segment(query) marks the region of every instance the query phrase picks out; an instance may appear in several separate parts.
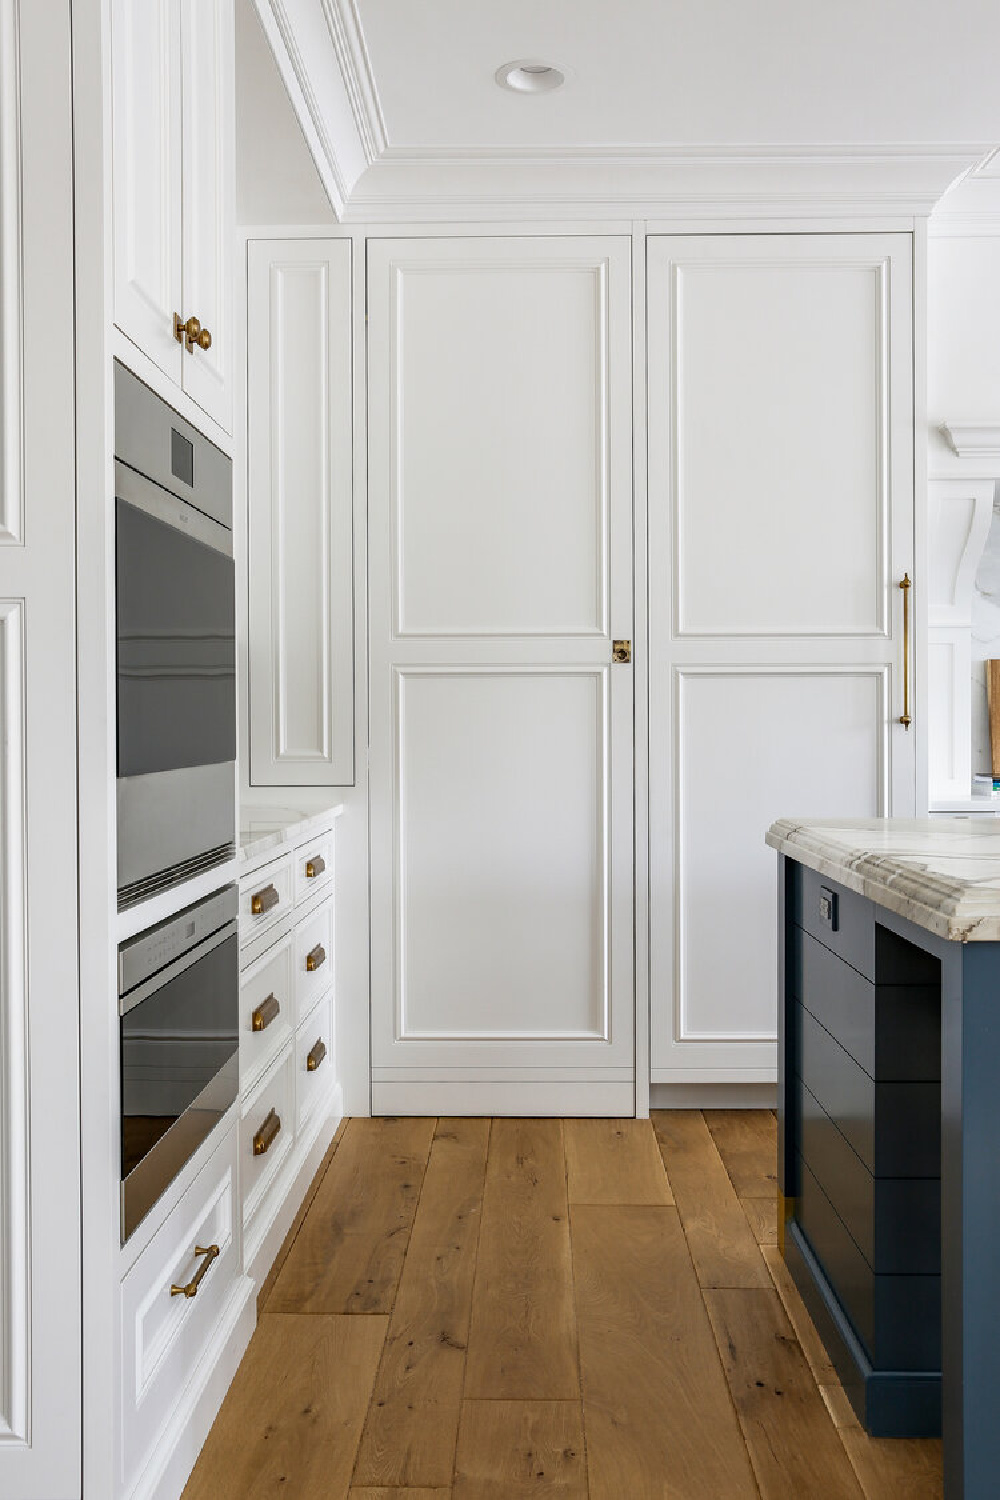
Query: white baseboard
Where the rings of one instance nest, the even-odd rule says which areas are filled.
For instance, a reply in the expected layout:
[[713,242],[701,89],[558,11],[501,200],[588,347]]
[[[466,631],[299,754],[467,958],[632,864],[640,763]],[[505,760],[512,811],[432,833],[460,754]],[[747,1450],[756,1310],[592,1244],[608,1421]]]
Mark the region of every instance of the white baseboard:
[[243,1237],[244,1270],[253,1280],[256,1294],[260,1289],[301,1205],[307,1190],[343,1118],[343,1093],[338,1081],[326,1102],[317,1108],[315,1118],[307,1126],[307,1132],[296,1144],[286,1163],[251,1221],[250,1232]]
[[717,1108],[718,1109],[775,1109],[777,1101],[777,1085],[773,1083],[705,1083],[675,1084],[653,1083],[650,1089],[650,1110]]
[[233,1379],[256,1324],[255,1287],[249,1276],[241,1275],[235,1280],[213,1336],[206,1347],[152,1452],[130,1496],[130,1500],[178,1500]]
[[577,1080],[466,1080],[436,1079],[387,1081],[375,1079],[372,1085],[372,1115],[449,1116],[564,1116],[631,1117],[634,1113],[635,1090],[633,1081]]

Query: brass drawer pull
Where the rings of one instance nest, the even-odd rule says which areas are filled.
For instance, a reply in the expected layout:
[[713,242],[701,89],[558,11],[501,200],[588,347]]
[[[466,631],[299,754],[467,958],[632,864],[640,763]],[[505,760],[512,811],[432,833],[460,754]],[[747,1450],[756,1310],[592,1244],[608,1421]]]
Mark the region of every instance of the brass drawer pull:
[[326,961],[326,952],[321,944],[317,944],[306,956],[306,972],[314,972],[320,968]]
[[273,1107],[268,1113],[259,1129],[253,1137],[253,1156],[259,1156],[265,1154],[273,1143],[281,1129],[281,1119]]
[[256,1033],[264,1031],[280,1013],[280,1004],[276,996],[271,992],[252,1013],[252,1031]]
[[251,898],[251,913],[256,916],[263,915],[278,905],[280,900],[279,892],[272,883],[253,894]]
[[170,1290],[171,1297],[182,1295],[186,1298],[195,1298],[200,1285],[213,1261],[219,1256],[220,1252],[218,1244],[213,1244],[208,1247],[195,1246],[195,1256],[204,1258],[195,1275],[189,1282],[183,1285],[172,1284]]
[[316,855],[307,861],[305,868],[305,874],[308,879],[312,879],[316,878],[325,872],[326,866],[324,858],[320,855]]
[[318,1039],[308,1054],[306,1059],[307,1071],[314,1072],[318,1069],[324,1060],[327,1054],[327,1049],[322,1039]]
[[909,665],[910,644],[909,639],[909,608],[910,592],[912,585],[907,572],[898,587],[903,593],[903,712],[898,721],[907,731],[912,723],[909,700],[909,680],[910,676]]

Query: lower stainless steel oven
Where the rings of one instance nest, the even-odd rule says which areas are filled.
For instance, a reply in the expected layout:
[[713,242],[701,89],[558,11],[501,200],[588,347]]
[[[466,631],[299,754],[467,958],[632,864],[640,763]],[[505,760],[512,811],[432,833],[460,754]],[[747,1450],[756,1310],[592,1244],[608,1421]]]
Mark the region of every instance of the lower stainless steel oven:
[[118,956],[121,1056],[121,1238],[123,1244],[238,1097],[239,985],[237,920],[238,888],[231,884],[120,946]]

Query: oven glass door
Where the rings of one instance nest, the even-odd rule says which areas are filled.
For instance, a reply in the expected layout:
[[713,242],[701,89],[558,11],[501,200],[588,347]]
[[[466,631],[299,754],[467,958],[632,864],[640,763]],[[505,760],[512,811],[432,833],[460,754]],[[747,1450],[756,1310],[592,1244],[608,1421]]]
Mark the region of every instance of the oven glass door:
[[157,987],[155,979],[139,987],[144,996],[121,1017],[121,1175],[123,1186],[122,1239],[127,1237],[238,1096],[238,937],[231,924],[222,937],[210,940],[188,966]]
[[117,502],[117,605],[118,777],[124,778],[236,760],[235,641],[235,569],[232,557],[121,498]]

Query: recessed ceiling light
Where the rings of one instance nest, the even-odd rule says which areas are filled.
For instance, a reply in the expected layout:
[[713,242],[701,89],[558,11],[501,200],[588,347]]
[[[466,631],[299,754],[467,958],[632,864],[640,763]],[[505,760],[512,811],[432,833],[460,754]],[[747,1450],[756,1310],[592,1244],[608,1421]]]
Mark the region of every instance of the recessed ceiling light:
[[502,87],[520,93],[543,93],[552,91],[560,87],[565,81],[564,74],[555,67],[536,60],[518,60],[506,63],[498,69],[495,75],[496,82]]

